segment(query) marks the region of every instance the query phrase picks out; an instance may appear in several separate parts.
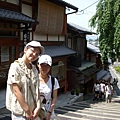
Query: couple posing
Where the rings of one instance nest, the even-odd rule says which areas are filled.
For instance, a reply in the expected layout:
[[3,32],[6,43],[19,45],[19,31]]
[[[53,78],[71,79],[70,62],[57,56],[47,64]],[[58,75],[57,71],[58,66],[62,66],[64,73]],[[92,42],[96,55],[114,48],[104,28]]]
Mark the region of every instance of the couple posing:
[[[40,117],[39,119],[38,115],[40,111],[40,105],[42,98],[41,96],[40,98],[40,94],[44,96],[46,100],[45,106],[47,111],[46,120],[53,120],[51,119],[55,116],[54,111],[54,107],[56,103],[57,97],[57,90],[59,87],[59,85],[57,80],[55,77],[54,80],[55,80],[53,92],[53,98],[51,98],[52,86],[51,80],[51,76],[49,74],[52,64],[52,60],[50,56],[46,55],[42,55],[44,52],[44,48],[45,47],[41,46],[40,42],[35,41],[31,41],[26,45],[24,49],[23,56],[17,60],[14,61],[11,65],[9,70],[7,83],[6,100],[6,108],[11,111],[11,116],[12,120],[40,120]],[[37,70],[36,66],[31,63],[37,60],[38,58],[38,62],[37,64],[38,68]],[[33,94],[33,96],[32,97],[31,90]],[[35,100],[36,103],[34,103],[34,98]],[[40,99],[41,97],[41,101]]]

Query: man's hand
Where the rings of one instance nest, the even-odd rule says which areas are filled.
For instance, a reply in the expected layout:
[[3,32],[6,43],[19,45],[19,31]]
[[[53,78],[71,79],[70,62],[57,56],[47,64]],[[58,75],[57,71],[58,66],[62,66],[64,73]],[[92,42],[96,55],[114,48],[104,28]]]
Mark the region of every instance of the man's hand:
[[27,111],[26,114],[26,120],[34,120],[34,119],[33,115],[31,111]]

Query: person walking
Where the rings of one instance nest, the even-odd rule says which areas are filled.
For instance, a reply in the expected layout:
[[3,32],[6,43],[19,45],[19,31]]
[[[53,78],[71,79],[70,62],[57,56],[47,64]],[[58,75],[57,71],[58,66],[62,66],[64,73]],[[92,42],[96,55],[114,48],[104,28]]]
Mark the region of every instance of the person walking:
[[103,79],[100,84],[100,100],[101,100],[105,99],[105,81]]
[[[6,100],[6,108],[11,111],[11,116],[12,120],[39,120],[38,115],[38,114],[40,110],[40,102],[39,83],[39,79],[38,72],[36,68],[32,63],[34,61],[37,59],[38,59],[39,55],[44,53],[44,48],[45,47],[41,46],[40,42],[34,41],[32,41],[25,45],[24,52],[21,58],[19,58],[12,63],[9,69],[8,77],[7,81]],[[34,101],[31,93],[33,91],[37,106],[35,107]]]
[[112,98],[112,96],[114,92],[113,87],[110,83],[109,81],[105,87],[106,100],[107,103],[110,103]]
[[97,100],[98,102],[99,99],[100,87],[99,81],[97,80],[96,79],[96,83],[95,83],[93,88],[94,96],[93,101]]
[[[56,117],[58,116],[55,115],[54,108],[55,105],[57,100],[57,92],[59,88],[59,84],[57,79],[52,77],[49,73],[52,65],[52,58],[48,55],[42,55],[38,60],[39,76],[40,82],[40,86],[39,86],[41,97],[40,96],[41,100],[41,103],[44,99],[44,102],[43,102],[45,106],[46,112],[47,110],[46,120],[51,120],[55,119],[56,120]],[[52,80],[54,80],[54,81],[52,84]],[[52,88],[53,85],[53,90]],[[54,86],[53,84],[54,83]]]

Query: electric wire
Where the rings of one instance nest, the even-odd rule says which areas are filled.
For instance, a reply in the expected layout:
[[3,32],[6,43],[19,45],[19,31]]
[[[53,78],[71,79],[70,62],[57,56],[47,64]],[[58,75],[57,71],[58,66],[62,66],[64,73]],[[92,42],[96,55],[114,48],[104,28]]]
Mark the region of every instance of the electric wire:
[[96,1],[90,5],[83,9],[79,11],[77,11],[81,14],[75,13],[78,15],[85,14],[85,12],[84,11],[92,6],[98,2],[100,0],[98,0]]

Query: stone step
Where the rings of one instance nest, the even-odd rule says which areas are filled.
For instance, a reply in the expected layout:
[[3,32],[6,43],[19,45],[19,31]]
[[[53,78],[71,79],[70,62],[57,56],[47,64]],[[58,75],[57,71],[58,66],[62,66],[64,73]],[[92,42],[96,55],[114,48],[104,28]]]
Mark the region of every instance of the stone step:
[[109,114],[113,116],[120,116],[119,114],[120,112],[115,110],[110,111],[106,110],[100,109],[97,110],[93,108],[92,110],[92,108],[86,109],[79,109],[74,107],[68,106],[70,107],[67,106],[63,106],[65,107],[61,107],[55,110],[62,109],[64,109],[70,111],[68,110],[73,111],[75,111],[84,112],[89,114],[90,113],[102,114],[107,115]]
[[103,119],[105,118],[106,119],[112,120],[116,120],[120,118],[119,116],[106,115],[99,113],[100,114],[93,113],[93,115],[90,111],[86,113],[85,113],[83,109],[83,112],[75,111],[70,110],[72,111],[69,110],[59,109],[57,109],[56,111],[57,114],[57,112],[57,110],[59,110],[60,113],[61,111],[61,114],[59,114],[56,115],[59,117],[62,113],[63,115],[63,113],[67,113],[68,116],[73,116],[74,114],[74,117],[79,118],[79,116],[85,116],[83,117],[87,116],[85,117],[91,117]]
[[96,104],[92,103],[80,102],[82,103],[73,103],[72,105],[78,106],[79,104],[80,107],[87,108],[92,108],[90,107],[98,109],[99,108],[106,109],[110,109],[115,110],[113,109],[117,110],[116,109],[119,111],[120,110],[116,108],[120,107],[120,104],[118,103],[112,103],[114,102],[108,103],[104,102],[94,103]]
[[97,111],[95,110],[100,111],[107,111],[107,109],[110,113],[111,112],[115,111],[116,113],[120,113],[120,111],[117,106],[115,109],[114,109],[106,107],[107,108],[97,107],[99,108],[95,107],[92,107],[88,108],[80,106],[69,106],[69,108],[72,107],[70,108],[76,109],[89,110],[93,110]]
[[64,114],[60,114],[58,115],[60,120],[65,120],[63,119],[68,120],[92,120],[90,119],[85,118],[81,117],[83,118],[78,117],[78,118],[73,116],[63,115]]
[[95,104],[81,103],[75,103],[70,105],[73,106],[73,105],[77,107],[79,104],[80,107],[87,108],[92,108],[90,107],[99,108],[107,108],[111,109],[109,108],[116,109],[116,107],[120,106],[119,103],[109,103],[111,104],[107,103],[102,103],[104,104],[100,103],[101,104],[97,103],[99,104]]
[[[119,107],[120,109],[120,105],[119,103],[114,101],[114,99],[111,103],[101,102],[97,102],[90,100],[87,101],[77,102],[70,104],[66,106],[62,106],[55,109],[55,112],[59,118],[60,117],[63,120],[64,120],[65,117],[65,120],[102,120],[100,119],[105,120],[120,120],[120,111]],[[119,97],[116,98],[119,100]]]

